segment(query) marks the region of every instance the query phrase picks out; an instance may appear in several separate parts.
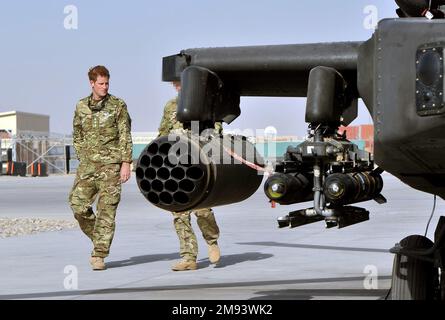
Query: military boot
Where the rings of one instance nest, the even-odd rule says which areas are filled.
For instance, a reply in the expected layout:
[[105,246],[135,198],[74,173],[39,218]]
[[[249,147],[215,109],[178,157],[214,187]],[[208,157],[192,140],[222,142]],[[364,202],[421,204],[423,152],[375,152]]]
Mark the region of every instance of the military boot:
[[213,244],[208,246],[208,251],[209,259],[212,264],[215,264],[219,262],[220,258],[220,250],[217,244]]
[[90,259],[90,263],[92,267],[93,270],[105,270],[106,268],[104,261],[104,258],[98,257],[91,257]]
[[182,259],[182,260],[176,263],[172,266],[172,270],[175,271],[181,271],[192,270],[196,270],[197,268],[197,263],[194,261]]

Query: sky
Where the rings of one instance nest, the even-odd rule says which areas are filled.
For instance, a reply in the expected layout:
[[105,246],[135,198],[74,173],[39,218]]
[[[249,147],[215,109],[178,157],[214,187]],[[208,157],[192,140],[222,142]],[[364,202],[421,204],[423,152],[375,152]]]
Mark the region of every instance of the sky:
[[[0,113],[13,110],[50,115],[50,130],[55,133],[70,134],[72,130],[72,120],[75,106],[78,100],[90,94],[87,72],[90,67],[101,64],[107,66],[111,73],[110,93],[125,100],[132,120],[132,130],[138,132],[157,131],[165,103],[176,94],[171,84],[161,81],[162,58],[189,48],[310,43],[346,41],[364,41],[370,38],[373,32],[371,25],[378,19],[395,17],[396,4],[389,0],[219,0],[165,0],[161,1],[139,0],[120,1],[88,0],[71,1],[51,0],[18,0],[0,2]],[[278,135],[305,135],[307,126],[304,121],[305,98],[250,98],[241,99],[241,117],[223,128],[258,131],[268,126],[276,127]],[[359,116],[353,124],[373,123],[371,117],[362,103],[359,108]]]

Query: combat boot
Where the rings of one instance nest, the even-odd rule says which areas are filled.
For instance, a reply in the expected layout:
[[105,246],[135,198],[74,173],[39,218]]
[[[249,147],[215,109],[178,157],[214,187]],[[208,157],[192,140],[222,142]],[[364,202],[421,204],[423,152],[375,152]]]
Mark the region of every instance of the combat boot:
[[209,259],[212,264],[215,264],[219,262],[220,258],[220,250],[217,244],[213,244],[208,246],[208,251]]
[[197,263],[194,261],[193,261],[182,259],[182,260],[176,263],[172,266],[172,270],[175,271],[181,271],[192,270],[196,270],[197,268]]
[[98,257],[91,257],[90,259],[90,263],[92,267],[93,270],[105,270],[106,268],[104,261],[104,258]]

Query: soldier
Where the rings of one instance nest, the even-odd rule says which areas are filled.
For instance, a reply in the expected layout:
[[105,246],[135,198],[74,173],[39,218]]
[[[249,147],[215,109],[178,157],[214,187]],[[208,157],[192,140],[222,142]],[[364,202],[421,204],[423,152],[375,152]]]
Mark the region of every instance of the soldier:
[[[196,261],[198,253],[198,246],[197,239],[192,228],[191,221],[191,213],[193,212],[197,218],[197,222],[202,234],[208,245],[208,253],[210,262],[216,264],[220,259],[220,250],[217,241],[219,237],[219,229],[215,219],[214,214],[211,208],[195,210],[181,212],[172,212],[174,219],[174,226],[180,242],[180,255],[182,259],[171,267],[173,271],[197,270],[197,265]],[[183,129],[182,124],[176,119],[177,105],[177,98],[168,101],[164,109],[164,112],[159,129],[159,136],[164,136],[169,135],[173,130]],[[178,93],[181,87],[180,83],[175,81],[173,84]],[[215,130],[221,133],[222,129],[221,123],[216,123]]]
[[[115,217],[121,194],[121,184],[127,182],[130,177],[130,166],[132,162],[131,120],[128,113],[126,104],[123,100],[108,94],[110,74],[104,66],[97,66],[89,70],[88,76],[92,90],[91,95],[79,101],[76,107],[73,124],[73,143],[80,162],[74,184],[69,197],[69,202],[82,231],[92,240],[93,246],[90,262],[93,270],[106,270],[104,258],[108,257],[115,230]],[[97,210],[95,215],[91,206],[98,196]]]

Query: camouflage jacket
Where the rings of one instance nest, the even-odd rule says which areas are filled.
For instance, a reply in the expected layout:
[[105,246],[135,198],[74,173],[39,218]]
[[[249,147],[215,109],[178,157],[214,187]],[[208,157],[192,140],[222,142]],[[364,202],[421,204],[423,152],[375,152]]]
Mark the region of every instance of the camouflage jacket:
[[127,162],[132,163],[132,157],[131,119],[128,113],[126,104],[123,100],[108,94],[103,100],[95,104],[90,94],[90,96],[80,100],[76,107],[73,123],[73,143],[80,162],[93,162],[107,164]]
[[[177,98],[168,101],[164,108],[163,116],[158,130],[159,132],[158,136],[164,136],[168,135],[172,131],[178,129],[183,129],[182,123],[178,121],[176,117],[177,111]],[[222,124],[219,122],[215,122],[215,130],[218,134],[222,132]]]

